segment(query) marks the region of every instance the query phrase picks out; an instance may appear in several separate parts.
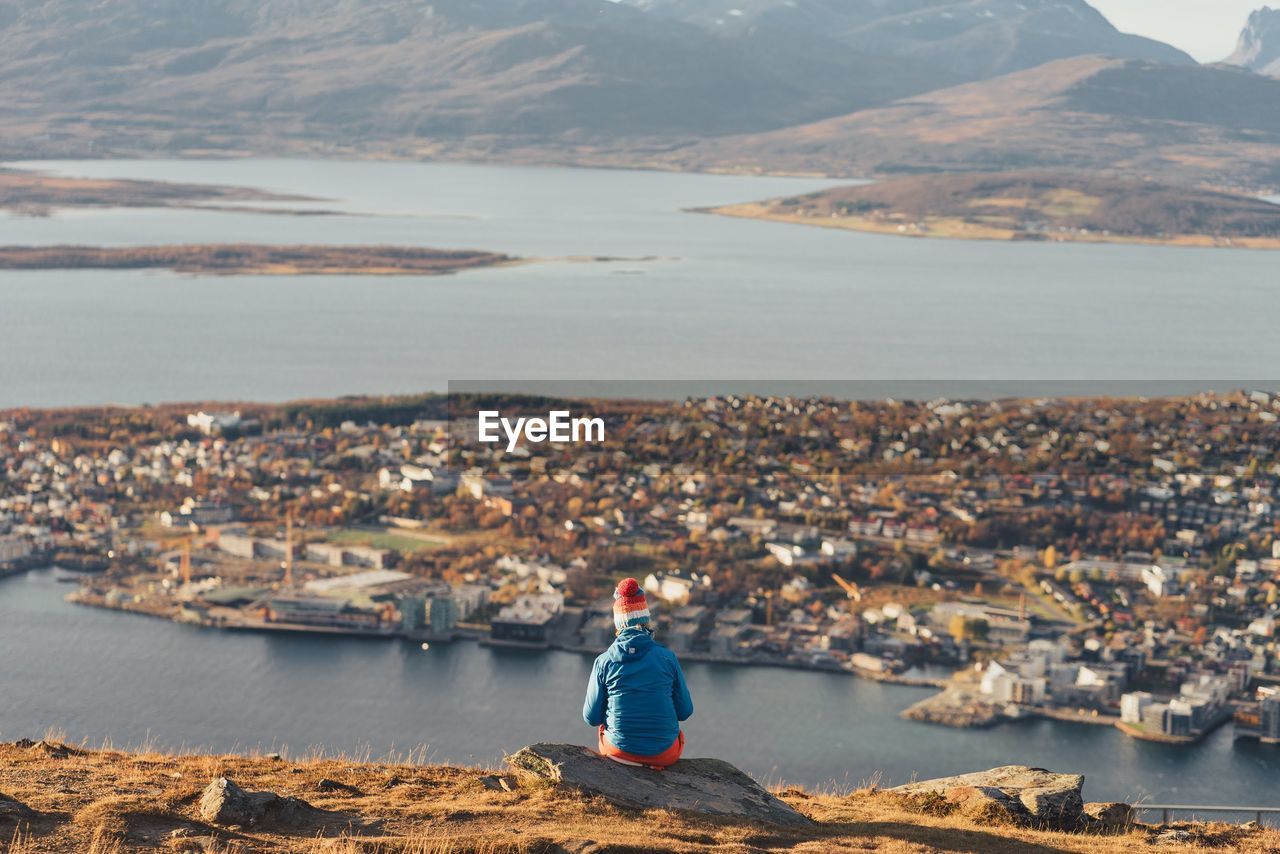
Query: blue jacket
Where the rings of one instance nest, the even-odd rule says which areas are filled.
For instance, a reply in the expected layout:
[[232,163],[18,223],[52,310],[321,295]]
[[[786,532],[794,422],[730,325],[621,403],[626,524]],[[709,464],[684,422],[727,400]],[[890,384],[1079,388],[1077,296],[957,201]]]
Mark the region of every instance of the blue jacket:
[[679,734],[679,722],[689,719],[693,712],[693,705],[682,670],[675,655],[654,641],[650,633],[642,629],[632,628],[623,631],[609,648],[596,659],[588,685],[582,716],[586,723],[597,727],[605,723],[608,741],[622,751],[639,756],[654,756],[663,752],[675,742]]

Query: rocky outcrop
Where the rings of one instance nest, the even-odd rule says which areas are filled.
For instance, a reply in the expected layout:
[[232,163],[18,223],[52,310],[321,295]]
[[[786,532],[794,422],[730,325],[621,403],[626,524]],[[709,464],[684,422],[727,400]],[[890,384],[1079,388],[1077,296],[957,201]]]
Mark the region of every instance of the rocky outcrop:
[[1087,823],[1098,829],[1110,829],[1117,830],[1126,829],[1135,823],[1136,817],[1133,808],[1128,804],[1116,802],[1085,803],[1083,810]]
[[74,756],[83,755],[84,751],[59,743],[45,740],[35,741],[28,739],[20,739],[13,744],[17,747],[36,753],[40,753],[50,758],[57,759],[64,759]]
[[947,801],[960,806],[967,812],[1007,819],[1017,823],[1063,828],[1077,828],[1086,822],[1082,792],[1084,776],[1076,774],[1063,774],[1025,766],[1002,766],[991,770],[913,783],[889,790],[908,797],[941,797]]
[[1265,7],[1251,14],[1246,25],[1239,38],[1236,51],[1224,61],[1229,64],[1240,66],[1267,75],[1280,76],[1280,9]]
[[291,827],[308,822],[322,813],[302,799],[281,796],[269,791],[257,792],[247,792],[225,776],[212,781],[201,795],[198,806],[201,817],[208,822],[221,825]]
[[569,744],[539,743],[522,749],[506,760],[513,770],[589,794],[598,795],[621,807],[639,809],[667,809],[788,826],[803,826],[811,824],[810,820],[768,792],[746,774],[728,763],[714,759],[684,759],[662,772],[615,763],[584,747]]

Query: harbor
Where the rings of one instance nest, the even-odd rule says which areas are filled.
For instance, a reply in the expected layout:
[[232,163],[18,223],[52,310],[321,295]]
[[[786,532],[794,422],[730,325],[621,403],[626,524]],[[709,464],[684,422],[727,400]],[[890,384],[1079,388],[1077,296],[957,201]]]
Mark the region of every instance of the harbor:
[[[218,632],[108,610],[70,605],[58,571],[40,570],[0,581],[0,646],[17,653],[0,659],[0,681],[16,685],[37,675],[64,689],[51,697],[7,692],[0,704],[0,738],[38,737],[52,726],[74,743],[136,745],[143,743],[224,751],[306,750],[310,745],[378,757],[422,746],[430,760],[482,765],[501,761],[502,753],[541,740],[587,743],[592,735],[579,719],[591,660],[578,654],[483,647],[476,643],[418,644],[275,632]],[[698,711],[687,727],[691,756],[719,756],[766,780],[855,787],[878,773],[885,785],[1015,762],[1087,774],[1091,792],[1104,799],[1166,803],[1238,804],[1251,802],[1280,772],[1280,754],[1233,739],[1228,726],[1190,748],[1138,742],[1111,728],[1033,719],[983,730],[960,731],[902,721],[899,713],[936,690],[884,684],[821,671],[731,666],[688,661],[684,666]]]

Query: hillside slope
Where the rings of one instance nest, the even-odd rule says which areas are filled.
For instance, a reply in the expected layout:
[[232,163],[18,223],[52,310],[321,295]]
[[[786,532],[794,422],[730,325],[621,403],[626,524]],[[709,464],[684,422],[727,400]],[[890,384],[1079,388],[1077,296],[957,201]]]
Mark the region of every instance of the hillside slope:
[[[643,852],[867,851],[912,852],[938,850],[1023,854],[1030,852],[1180,852],[1217,848],[1248,852],[1274,851],[1280,834],[1269,830],[1186,824],[1170,828],[1136,827],[1110,835],[1052,832],[1011,826],[982,816],[966,817],[932,800],[912,801],[869,789],[846,795],[814,794],[791,788],[780,796],[816,823],[802,827],[782,827],[661,810],[628,811],[537,780],[457,767],[367,763],[346,758],[293,760],[279,758],[86,751],[47,742],[0,744],[0,850],[7,854],[116,853],[126,851],[355,852]],[[202,819],[201,796],[211,781],[226,776],[250,792],[277,792],[267,819],[243,825],[218,825]]]
[[88,6],[77,0],[0,0],[0,157],[255,151],[415,155],[459,147],[479,156],[537,146],[547,157],[574,146],[615,151],[671,147],[698,138],[766,131],[846,114],[945,86],[1087,52],[1188,64],[1190,58],[1166,45],[1119,33],[1083,0],[913,0],[911,13],[885,0],[863,0],[845,5],[826,0],[756,3],[738,26],[712,26],[694,9],[639,8],[605,0],[275,0],[121,0]]
[[489,134],[550,142],[570,138],[711,135],[773,128],[829,116],[932,88],[936,84],[905,61],[864,56],[834,44],[757,44],[602,0],[326,0],[303,3],[286,0],[122,0],[89,8],[76,0],[8,0],[0,5],[0,130],[8,150],[40,155],[70,152],[267,148],[306,144],[364,148]]
[[703,26],[711,31],[734,34],[753,33],[757,40],[830,39],[858,52],[900,58],[937,70],[938,87],[1014,72],[1059,59],[1091,54],[1176,64],[1194,64],[1187,54],[1159,41],[1119,32],[1103,15],[1083,0],[787,0],[628,0],[634,5]]
[[947,171],[998,171],[1023,168],[1077,169],[1186,183],[1271,188],[1280,184],[1280,81],[1236,69],[1193,66],[1187,67],[1093,57],[1057,61],[1030,70],[900,100],[893,104],[780,131],[710,140],[669,155],[675,164],[857,175]]

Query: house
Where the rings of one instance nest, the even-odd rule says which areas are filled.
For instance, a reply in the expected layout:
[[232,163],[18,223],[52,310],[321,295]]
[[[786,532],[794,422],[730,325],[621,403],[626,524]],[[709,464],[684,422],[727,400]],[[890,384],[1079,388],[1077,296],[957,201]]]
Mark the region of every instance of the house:
[[858,547],[856,542],[849,540],[837,538],[827,538],[822,541],[820,549],[822,556],[837,560],[847,560],[856,557],[858,553]]
[[188,425],[209,436],[219,435],[227,431],[241,426],[242,420],[240,411],[225,413],[208,413],[200,411],[188,414],[187,419]]
[[678,605],[687,605],[690,601],[711,590],[711,580],[709,575],[687,572],[675,572],[673,573],[650,573],[644,580],[643,584],[645,591],[668,603]]
[[166,527],[186,527],[193,526],[200,527],[231,522],[234,518],[234,509],[228,505],[196,500],[188,497],[176,511],[166,510],[161,512],[159,516],[162,525]]

